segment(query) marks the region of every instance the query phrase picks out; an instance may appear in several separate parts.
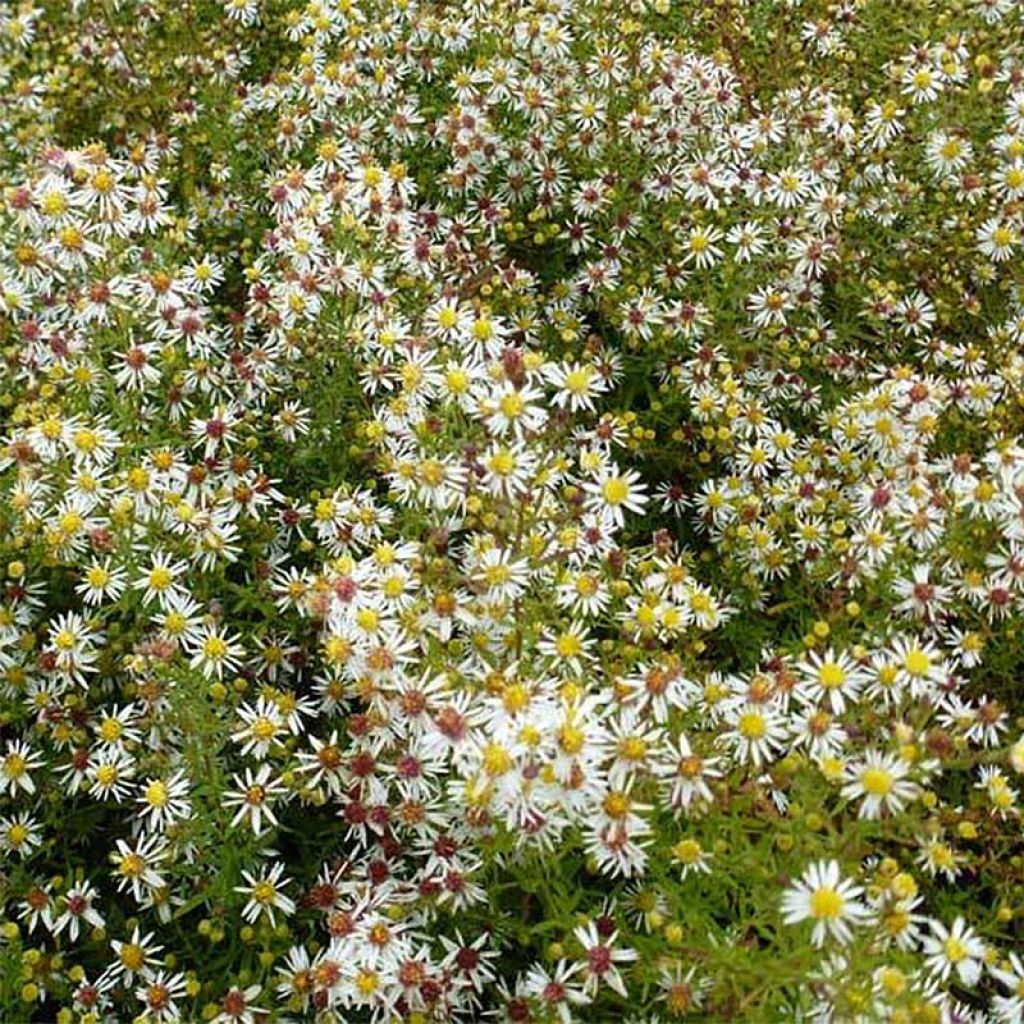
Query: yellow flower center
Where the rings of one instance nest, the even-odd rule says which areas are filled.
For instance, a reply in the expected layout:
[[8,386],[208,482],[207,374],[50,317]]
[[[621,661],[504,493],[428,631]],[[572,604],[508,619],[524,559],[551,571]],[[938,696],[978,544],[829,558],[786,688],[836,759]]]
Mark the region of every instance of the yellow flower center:
[[99,445],[99,437],[94,431],[87,429],[77,431],[74,437],[74,445],[80,452],[89,453],[95,450]]
[[906,653],[904,660],[904,667],[908,674],[918,678],[924,676],[931,668],[931,657],[924,651],[919,648],[914,648]]
[[173,582],[173,575],[170,570],[162,566],[158,566],[151,570],[149,576],[149,582],[150,586],[153,590],[160,591],[166,590]]
[[632,736],[621,740],[618,747],[620,756],[625,760],[634,761],[642,760],[647,755],[647,743],[642,737]]
[[86,578],[89,585],[95,589],[102,589],[110,582],[110,573],[103,566],[93,566],[87,571]]
[[127,943],[122,946],[119,954],[119,958],[122,964],[131,971],[138,971],[145,965],[145,954],[143,948],[135,944]]
[[515,457],[506,449],[500,449],[489,459],[489,468],[495,475],[503,477],[509,476],[515,471],[517,463]]
[[812,917],[817,920],[836,920],[840,917],[845,904],[844,898],[833,888],[829,886],[824,886],[815,890],[810,897],[810,912]]
[[181,634],[187,625],[187,620],[181,612],[173,611],[167,614],[164,623],[164,627],[167,632],[173,636]]
[[519,393],[515,392],[511,392],[503,396],[500,402],[500,408],[503,414],[509,419],[515,419],[521,415],[525,407],[525,401]]
[[379,982],[376,972],[369,969],[363,969],[357,974],[356,981],[356,985],[362,995],[370,995],[378,988]]
[[767,727],[763,716],[756,712],[747,712],[740,717],[737,724],[738,732],[744,739],[751,740],[757,740],[762,738],[766,735]]
[[136,853],[132,852],[124,856],[121,860],[118,866],[118,870],[121,875],[132,878],[141,876],[145,869],[146,865],[144,859]]
[[123,728],[121,722],[114,718],[109,718],[104,720],[100,728],[100,736],[107,742],[113,742],[120,738]]
[[368,608],[364,608],[359,611],[356,616],[356,621],[360,629],[366,632],[375,632],[379,624],[379,616],[375,610]]
[[622,504],[628,499],[629,493],[629,485],[622,477],[612,477],[605,482],[602,488],[602,494],[606,502],[612,506],[617,506]]
[[616,818],[623,818],[629,813],[629,799],[622,793],[613,791],[604,797],[603,806],[605,812],[609,817]]
[[74,510],[70,510],[62,515],[59,520],[59,528],[66,534],[70,535],[76,533],[82,526],[84,521],[82,516]]
[[829,661],[822,664],[818,673],[818,681],[822,688],[828,690],[833,690],[841,688],[846,680],[846,673],[842,666],[835,662]]
[[203,652],[206,657],[215,660],[223,659],[227,653],[228,645],[224,639],[213,634],[205,639],[203,645]]
[[523,684],[519,683],[515,683],[507,686],[504,690],[502,697],[502,701],[505,708],[510,714],[515,714],[524,709],[529,704],[529,692]]
[[572,633],[564,633],[557,638],[555,642],[555,647],[558,654],[564,658],[570,658],[575,657],[581,654],[583,650],[583,644],[579,637]]
[[570,725],[564,725],[559,732],[559,745],[566,754],[574,755],[580,752],[584,745],[585,739],[584,733],[577,727]]
[[276,726],[272,720],[264,716],[259,716],[252,724],[251,731],[254,737],[262,742],[270,739],[276,734]]
[[94,174],[91,184],[94,190],[98,193],[104,195],[109,194],[113,189],[115,184],[115,180],[111,172],[105,169],[101,169]]
[[895,781],[893,775],[885,769],[877,767],[872,767],[863,771],[860,776],[860,782],[865,792],[877,796],[883,796],[889,793],[892,789]]
[[169,796],[166,785],[161,780],[154,780],[147,785],[144,795],[146,801],[151,807],[161,808],[167,805],[169,800]]
[[579,395],[587,392],[592,375],[592,371],[586,367],[582,367],[571,371],[566,375],[565,382],[566,389],[573,394]]
[[419,476],[422,482],[428,486],[433,487],[438,487],[444,482],[445,476],[445,470],[443,464],[436,460],[425,460],[419,468]]
[[697,841],[690,839],[684,839],[677,843],[673,849],[674,856],[684,864],[691,865],[698,863],[702,855],[702,849],[700,845]]
[[948,960],[953,964],[957,964],[966,958],[968,954],[967,946],[955,936],[951,936],[944,942],[944,949]]
[[483,762],[485,771],[491,775],[503,775],[512,768],[512,757],[505,748],[497,744],[490,744],[485,748]]
[[54,643],[57,648],[64,651],[68,651],[74,648],[75,644],[75,636],[70,630],[64,629],[55,635]]
[[257,883],[253,888],[252,897],[254,901],[262,905],[267,905],[272,904],[276,896],[276,890],[274,884],[269,881],[264,880]]

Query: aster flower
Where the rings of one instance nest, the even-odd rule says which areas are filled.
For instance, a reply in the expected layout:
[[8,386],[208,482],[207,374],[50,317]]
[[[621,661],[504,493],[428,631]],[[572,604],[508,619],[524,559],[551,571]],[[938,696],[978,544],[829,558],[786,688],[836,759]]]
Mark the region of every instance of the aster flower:
[[898,757],[871,750],[867,750],[863,761],[850,767],[848,776],[849,782],[843,787],[843,795],[849,799],[862,799],[858,813],[861,818],[878,818],[883,812],[896,813],[902,810],[908,800],[914,799],[920,788],[906,777],[910,767]]
[[809,866],[801,877],[785,894],[782,905],[785,923],[794,924],[806,920],[813,920],[812,941],[817,948],[824,944],[827,936],[845,944],[851,940],[854,926],[864,925],[870,917],[870,911],[859,899],[863,890],[841,876],[839,865],[834,861],[819,861]]
[[276,920],[275,911],[289,917],[296,909],[295,903],[281,891],[288,885],[290,880],[282,878],[285,866],[277,861],[269,869],[259,873],[242,872],[247,885],[236,887],[234,891],[248,896],[242,911],[243,918],[251,923],[265,916],[273,926]]
[[949,928],[936,920],[930,922],[932,934],[923,939],[923,951],[928,969],[944,981],[953,970],[964,985],[972,986],[980,979],[985,951],[984,943],[978,938],[962,917],[957,917]]

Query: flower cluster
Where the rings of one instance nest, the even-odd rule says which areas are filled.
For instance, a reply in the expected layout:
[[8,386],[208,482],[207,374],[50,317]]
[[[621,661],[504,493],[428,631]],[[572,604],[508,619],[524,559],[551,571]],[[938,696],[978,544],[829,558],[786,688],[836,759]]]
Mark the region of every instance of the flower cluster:
[[774,0],[13,0],[0,6],[0,630],[0,1017],[67,1024],[176,1023],[654,1020],[1024,1021],[1022,839],[1024,548],[1024,5],[1020,0]]

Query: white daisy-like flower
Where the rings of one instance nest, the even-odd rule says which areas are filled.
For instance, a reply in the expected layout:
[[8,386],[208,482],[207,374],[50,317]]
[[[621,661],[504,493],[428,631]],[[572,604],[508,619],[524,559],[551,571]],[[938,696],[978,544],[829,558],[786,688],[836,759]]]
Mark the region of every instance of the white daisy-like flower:
[[592,921],[575,929],[573,935],[583,948],[586,959],[580,964],[584,978],[583,990],[586,995],[591,996],[595,995],[602,984],[606,984],[623,997],[627,997],[628,992],[624,981],[619,970],[619,965],[634,962],[640,957],[635,949],[615,947],[618,932],[613,932],[610,936],[602,937],[595,923]]
[[265,915],[272,925],[276,924],[275,910],[288,917],[295,912],[296,904],[281,891],[291,880],[282,878],[285,866],[281,863],[275,863],[270,869],[257,874],[246,871],[242,872],[247,885],[236,887],[234,891],[245,894],[248,898],[242,912],[246,921],[252,923]]
[[782,905],[785,923],[794,924],[806,920],[813,921],[812,941],[816,947],[821,947],[828,935],[845,944],[852,939],[852,927],[862,925],[871,919],[871,911],[860,900],[863,890],[847,879],[842,878],[837,861],[819,861],[809,866],[801,878],[784,895]]
[[849,799],[862,799],[858,817],[877,820],[884,812],[891,814],[900,812],[909,800],[913,800],[920,788],[907,778],[909,766],[897,756],[870,750],[865,753],[863,761],[849,767],[848,780],[842,791],[843,795]]
[[632,469],[621,473],[613,467],[604,467],[595,481],[585,484],[584,489],[588,495],[587,508],[607,516],[618,527],[624,524],[626,510],[638,514],[643,512],[647,502],[645,488],[640,482],[640,475]]
[[942,980],[948,978],[951,972],[955,971],[961,982],[971,987],[980,979],[985,953],[985,945],[967,924],[964,918],[957,917],[950,928],[935,919],[930,923],[933,934],[924,938],[922,948],[928,969]]

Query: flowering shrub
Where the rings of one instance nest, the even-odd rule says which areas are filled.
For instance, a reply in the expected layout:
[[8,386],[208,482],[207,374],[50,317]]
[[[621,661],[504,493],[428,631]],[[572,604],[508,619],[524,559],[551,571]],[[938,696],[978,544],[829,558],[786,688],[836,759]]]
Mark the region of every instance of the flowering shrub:
[[947,1022],[1024,1020],[1024,848],[1018,790],[1024,769],[1024,440],[1024,5],[1018,0],[29,0],[0,3],[0,901],[0,1020],[15,1022],[317,1022],[778,1020]]

